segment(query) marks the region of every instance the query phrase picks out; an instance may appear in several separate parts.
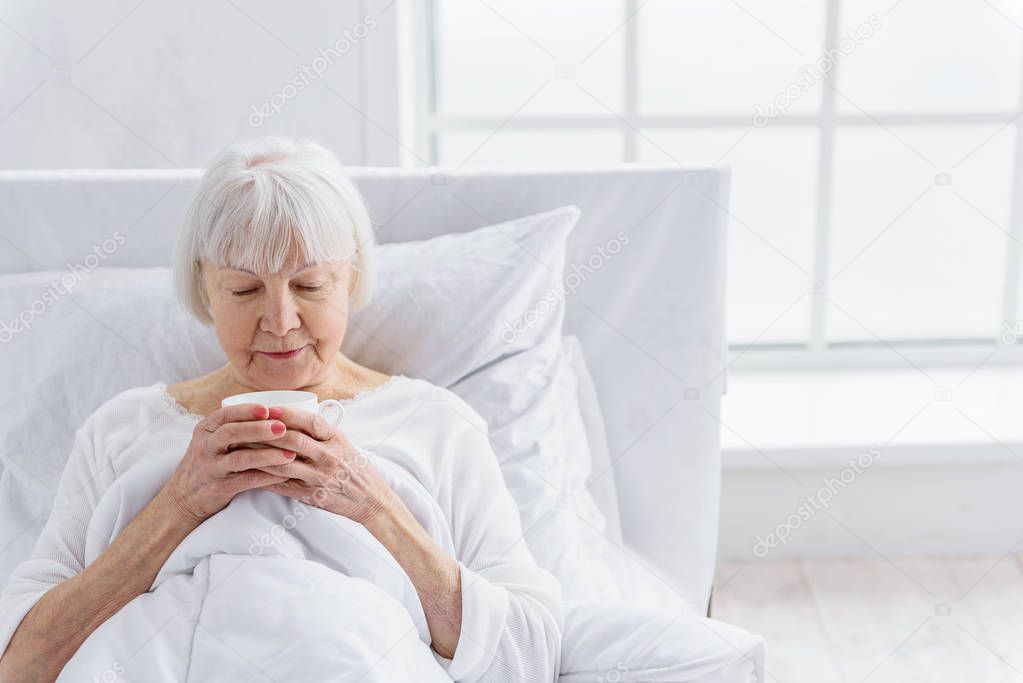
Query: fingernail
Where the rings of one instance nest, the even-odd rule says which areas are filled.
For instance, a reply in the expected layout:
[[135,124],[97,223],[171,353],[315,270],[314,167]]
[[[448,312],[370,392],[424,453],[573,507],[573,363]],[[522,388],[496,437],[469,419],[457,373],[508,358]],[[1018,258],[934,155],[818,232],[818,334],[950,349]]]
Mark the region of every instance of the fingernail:
[[291,451],[284,450],[283,453],[284,457],[290,460],[294,458],[296,454],[295,452]]
[[266,417],[265,412],[267,410],[265,406],[258,405],[253,408],[253,416],[258,419],[263,419]]
[[274,406],[269,408],[269,418],[279,418],[282,416],[283,412],[282,408],[278,406]]
[[280,435],[282,434],[287,430],[284,424],[280,422],[274,422],[271,426],[271,430],[274,435]]

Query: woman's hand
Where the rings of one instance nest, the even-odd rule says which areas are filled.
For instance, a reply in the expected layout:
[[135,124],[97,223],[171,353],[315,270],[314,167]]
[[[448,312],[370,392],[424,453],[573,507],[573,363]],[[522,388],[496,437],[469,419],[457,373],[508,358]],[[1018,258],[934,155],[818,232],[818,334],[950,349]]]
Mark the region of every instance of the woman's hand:
[[364,525],[395,559],[411,579],[423,606],[432,639],[432,646],[442,657],[453,658],[460,637],[462,613],[461,600],[461,573],[457,561],[446,553],[426,531],[376,468],[367,454],[354,447],[340,430],[333,427],[319,414],[276,406],[270,415],[287,424],[287,433],[275,441],[276,446],[296,451],[298,456],[293,463],[259,468],[266,472],[288,477],[286,481],[262,487],[349,518]]
[[288,477],[258,469],[293,461],[296,453],[278,447],[266,448],[235,447],[239,444],[279,442],[286,429],[280,421],[266,419],[271,415],[267,407],[251,403],[219,408],[195,426],[188,450],[164,488],[164,493],[188,519],[200,522],[222,509],[241,491],[284,482]]
[[320,414],[284,407],[273,409],[273,416],[278,417],[287,427],[286,433],[275,441],[276,446],[296,451],[299,457],[289,464],[261,466],[263,472],[282,477],[287,480],[268,484],[264,488],[346,517],[367,526],[384,512],[394,510],[401,502],[387,482],[371,463],[367,455],[356,449],[340,430],[333,427]]

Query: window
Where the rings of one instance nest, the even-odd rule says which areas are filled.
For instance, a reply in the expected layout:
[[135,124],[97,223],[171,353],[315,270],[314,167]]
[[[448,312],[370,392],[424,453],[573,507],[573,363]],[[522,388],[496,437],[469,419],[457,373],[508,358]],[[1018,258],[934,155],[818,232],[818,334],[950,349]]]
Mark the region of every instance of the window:
[[727,327],[735,356],[785,358],[798,365],[827,363],[841,353],[873,365],[892,355],[937,360],[985,358],[997,347],[1008,351],[1023,334],[1020,265],[1023,236],[1023,90],[1023,5],[1013,0],[957,1],[717,0],[567,0],[557,3],[520,0],[431,0],[423,22],[427,50],[419,129],[431,163],[453,167],[503,164],[566,165],[637,161],[730,167],[732,172]]

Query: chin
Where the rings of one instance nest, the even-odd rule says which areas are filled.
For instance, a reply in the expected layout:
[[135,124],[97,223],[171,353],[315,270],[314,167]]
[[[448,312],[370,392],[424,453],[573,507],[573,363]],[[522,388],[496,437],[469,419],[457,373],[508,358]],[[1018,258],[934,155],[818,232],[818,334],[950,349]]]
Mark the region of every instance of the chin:
[[256,363],[263,366],[255,365],[255,371],[251,375],[254,385],[259,386],[265,386],[271,389],[289,390],[298,388],[306,385],[305,379],[310,375],[309,369],[304,364],[300,367],[284,368],[266,367],[270,363],[279,362],[270,360],[257,360]]

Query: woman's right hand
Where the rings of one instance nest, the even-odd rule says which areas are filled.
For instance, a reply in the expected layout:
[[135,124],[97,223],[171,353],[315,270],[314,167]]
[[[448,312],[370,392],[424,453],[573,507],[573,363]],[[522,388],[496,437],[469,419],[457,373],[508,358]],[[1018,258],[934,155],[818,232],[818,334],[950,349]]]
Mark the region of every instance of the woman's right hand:
[[[48,588],[20,622],[0,659],[0,681],[54,680],[83,643],[100,626],[134,598],[152,589],[152,583],[166,560],[187,535],[206,518],[224,508],[236,494],[244,490],[281,482],[286,478],[252,468],[292,462],[295,454],[276,448],[230,450],[233,445],[257,442],[270,444],[287,432],[284,423],[269,417],[269,409],[254,403],[218,409],[200,422],[194,430],[187,452],[160,492],[145,506],[94,560],[82,569],[77,559],[71,577]],[[279,424],[277,435],[272,429]]]
[[287,428],[282,421],[268,419],[269,411],[265,406],[249,403],[219,408],[196,425],[189,447],[174,473],[164,487],[163,491],[188,519],[198,524],[222,509],[240,492],[285,481],[287,477],[278,476],[253,468],[291,463],[296,453],[276,448],[240,448],[237,444],[256,443],[271,443],[285,434]]

